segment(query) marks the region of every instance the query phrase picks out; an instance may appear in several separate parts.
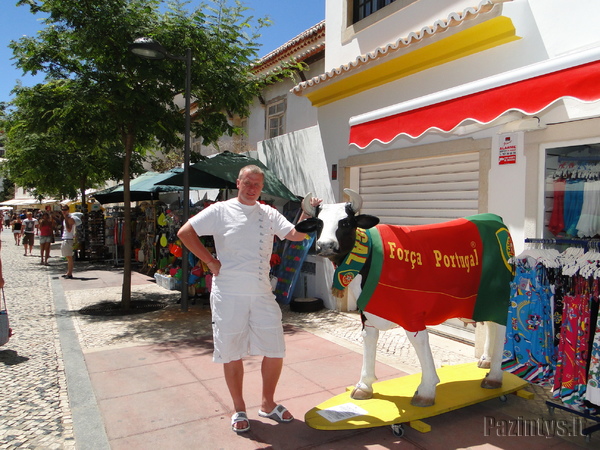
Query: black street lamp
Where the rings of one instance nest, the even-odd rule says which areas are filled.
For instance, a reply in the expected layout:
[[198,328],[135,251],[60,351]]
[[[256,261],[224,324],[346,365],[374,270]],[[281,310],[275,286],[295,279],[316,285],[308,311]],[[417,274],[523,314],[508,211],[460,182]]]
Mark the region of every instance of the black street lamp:
[[[190,109],[191,101],[191,75],[192,53],[190,48],[186,49],[186,56],[176,56],[171,54],[158,42],[150,38],[143,37],[135,40],[134,43],[129,45],[129,50],[136,55],[142,58],[155,60],[168,59],[180,61],[184,61],[186,65],[185,94],[185,119],[184,152],[183,183],[183,222],[189,220],[189,192],[190,188],[189,177],[190,153],[190,143],[191,113]],[[184,246],[182,246],[182,284],[181,307],[182,311],[188,311],[188,289],[189,267],[189,250]]]

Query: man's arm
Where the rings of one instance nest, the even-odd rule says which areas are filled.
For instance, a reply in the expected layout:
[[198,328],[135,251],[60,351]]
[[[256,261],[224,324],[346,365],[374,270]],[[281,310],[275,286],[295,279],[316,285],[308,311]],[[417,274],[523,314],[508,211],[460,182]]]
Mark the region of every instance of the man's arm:
[[180,229],[177,234],[179,238],[189,251],[190,251],[206,264],[213,274],[217,276],[219,273],[221,265],[220,261],[212,256],[211,252],[204,246],[196,232],[188,220]]

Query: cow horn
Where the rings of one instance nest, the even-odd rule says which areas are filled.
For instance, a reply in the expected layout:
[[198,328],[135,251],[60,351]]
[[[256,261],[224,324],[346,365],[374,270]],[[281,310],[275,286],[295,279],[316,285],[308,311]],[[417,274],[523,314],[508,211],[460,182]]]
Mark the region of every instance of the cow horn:
[[305,213],[309,216],[311,217],[315,217],[316,215],[316,208],[311,205],[310,201],[313,196],[312,192],[309,192],[304,198],[302,204],[302,208]]
[[351,189],[345,188],[344,192],[349,196],[352,209],[355,213],[359,212],[362,206],[362,201],[363,203],[362,197],[358,193]]

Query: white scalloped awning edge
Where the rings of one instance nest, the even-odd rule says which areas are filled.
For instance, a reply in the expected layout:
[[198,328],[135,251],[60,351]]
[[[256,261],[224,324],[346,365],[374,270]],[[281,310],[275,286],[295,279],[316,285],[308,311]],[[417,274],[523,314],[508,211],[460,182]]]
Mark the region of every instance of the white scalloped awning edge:
[[573,98],[582,102],[591,103],[600,100],[600,48],[596,47],[583,51],[536,63],[452,88],[389,106],[350,118],[350,144],[363,148],[376,141],[386,145],[401,135],[417,138],[429,131],[451,132],[466,121],[471,121],[483,124],[491,123],[509,111],[519,111],[526,115],[536,114],[562,99]]

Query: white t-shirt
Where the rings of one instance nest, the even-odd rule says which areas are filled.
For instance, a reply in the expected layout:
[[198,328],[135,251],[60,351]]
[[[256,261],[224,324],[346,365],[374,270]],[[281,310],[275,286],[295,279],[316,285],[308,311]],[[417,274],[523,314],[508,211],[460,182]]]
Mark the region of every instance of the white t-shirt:
[[213,278],[213,288],[225,294],[269,294],[273,291],[269,281],[270,260],[275,234],[282,240],[295,226],[275,209],[269,206],[258,203],[252,206],[244,205],[235,198],[211,205],[190,219],[190,223],[199,236],[213,235],[217,254],[221,267],[219,275]]
[[[74,223],[71,231],[68,231],[67,227],[66,220],[63,220],[63,230],[61,238],[64,240],[74,239],[75,225]],[[67,217],[71,217],[70,213]]]
[[34,218],[30,219],[28,219],[27,218],[22,221],[23,225],[22,226],[25,233],[31,233],[31,234],[35,232],[35,227],[38,221]]

